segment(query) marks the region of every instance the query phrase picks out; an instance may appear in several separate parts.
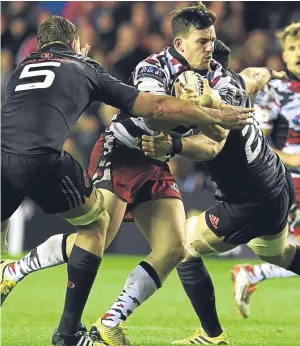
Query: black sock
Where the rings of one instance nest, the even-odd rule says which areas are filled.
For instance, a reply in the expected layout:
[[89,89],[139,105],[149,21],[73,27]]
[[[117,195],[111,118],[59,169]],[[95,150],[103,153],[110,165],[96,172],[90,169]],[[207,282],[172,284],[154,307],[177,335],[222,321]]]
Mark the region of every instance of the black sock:
[[296,245],[296,251],[295,256],[291,264],[287,269],[288,270],[294,272],[295,274],[300,275],[300,246],[298,245]]
[[82,314],[91,289],[99,268],[101,261],[101,257],[96,256],[85,250],[74,245],[67,264],[68,276],[68,282],[64,309],[58,329],[65,334],[74,334],[78,332]]
[[204,330],[210,337],[214,337],[218,336],[222,333],[222,329],[218,317],[216,309],[214,287],[210,276],[206,268],[202,259],[200,258],[187,262],[183,262],[177,267],[177,271],[185,291],[189,298]]

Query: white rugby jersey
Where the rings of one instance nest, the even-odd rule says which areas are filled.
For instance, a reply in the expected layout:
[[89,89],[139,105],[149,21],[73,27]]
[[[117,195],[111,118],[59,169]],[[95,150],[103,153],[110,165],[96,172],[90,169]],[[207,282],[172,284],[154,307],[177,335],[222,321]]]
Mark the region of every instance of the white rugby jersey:
[[[179,74],[188,69],[188,64],[184,58],[176,51],[174,47],[167,47],[157,54],[153,54],[138,64],[132,74],[129,84],[133,85],[139,90],[153,94],[160,95],[170,95],[175,81]],[[141,150],[141,137],[144,135],[157,135],[158,133],[148,128],[145,123],[143,117],[129,117],[127,113],[121,111],[114,116],[110,125],[105,132],[116,138],[128,147]],[[212,59],[210,71],[204,71],[204,75],[208,78],[211,86],[219,92],[224,102],[236,105],[243,105],[241,101],[245,95],[241,94],[241,83],[232,71],[224,70],[221,64]],[[189,136],[196,127],[182,125],[173,130],[178,136]],[[170,157],[161,157],[160,160],[167,161]]]
[[[171,54],[172,48],[166,48],[158,54],[153,54],[138,64],[132,74],[129,84],[135,86],[138,90],[149,93],[159,95],[170,95],[173,84],[178,75],[187,69],[187,64],[183,64]],[[106,131],[128,147],[141,150],[141,137],[144,135],[157,135],[159,133],[148,128],[145,123],[143,117],[129,117],[127,113],[120,111],[119,113],[115,114],[110,125]],[[192,132],[191,127],[181,126],[175,129],[180,136],[186,136]],[[160,160],[167,161],[170,157],[161,157]],[[176,52],[174,48],[172,49]]]
[[[255,110],[256,118],[260,124],[260,128],[271,130],[270,143],[273,147],[289,154],[293,154],[300,153],[300,82],[296,80],[294,76],[290,75],[290,80],[276,80],[270,81],[263,91],[259,92],[255,101]],[[300,167],[296,168],[289,168],[293,176],[300,176]]]

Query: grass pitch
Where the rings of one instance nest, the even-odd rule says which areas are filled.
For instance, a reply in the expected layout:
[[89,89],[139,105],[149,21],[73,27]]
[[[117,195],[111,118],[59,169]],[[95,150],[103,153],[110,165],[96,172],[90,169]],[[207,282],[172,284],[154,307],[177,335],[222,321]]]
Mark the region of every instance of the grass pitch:
[[[295,346],[300,345],[300,279],[294,278],[269,280],[259,285],[258,291],[252,297],[252,309],[250,318],[246,321],[237,315],[233,299],[232,283],[228,273],[237,260],[205,260],[215,283],[218,309],[221,321],[229,336],[231,346],[286,346]],[[58,323],[64,300],[66,281],[66,265],[38,272],[31,275],[18,285],[8,298],[2,309],[2,315],[1,342],[2,346],[50,346],[52,333]],[[183,290],[175,272],[174,272],[165,283],[162,289],[158,292],[129,318],[127,325],[133,345],[170,345],[171,341],[188,336],[192,332],[198,327],[197,319]],[[103,262],[86,308],[83,320],[89,327],[113,302],[120,292],[127,276],[138,263],[140,258],[136,257],[114,256],[106,256]]]

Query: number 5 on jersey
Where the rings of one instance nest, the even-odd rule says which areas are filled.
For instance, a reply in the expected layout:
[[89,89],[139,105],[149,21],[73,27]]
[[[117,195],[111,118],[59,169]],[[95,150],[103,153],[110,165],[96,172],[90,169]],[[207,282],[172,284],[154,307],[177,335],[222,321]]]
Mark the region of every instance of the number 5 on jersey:
[[19,79],[28,78],[34,77],[45,76],[45,77],[44,81],[40,82],[32,82],[24,84],[20,84],[16,86],[15,91],[21,91],[35,89],[49,88],[52,84],[55,78],[55,74],[53,71],[45,69],[41,70],[36,70],[32,71],[33,68],[44,67],[57,67],[61,66],[61,62],[41,62],[43,63],[30,64],[25,66],[20,75]]

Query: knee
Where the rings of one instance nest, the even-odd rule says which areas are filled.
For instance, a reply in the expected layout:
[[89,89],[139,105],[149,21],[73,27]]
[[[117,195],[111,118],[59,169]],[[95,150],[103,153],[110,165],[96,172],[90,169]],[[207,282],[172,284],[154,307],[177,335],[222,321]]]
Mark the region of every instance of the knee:
[[186,252],[185,247],[183,242],[181,242],[174,244],[170,244],[170,246],[169,247],[159,248],[153,249],[153,252],[157,253],[157,256],[161,257],[161,261],[166,261],[168,258],[168,261],[177,264],[181,262],[185,257],[186,256]]
[[97,219],[96,219],[90,224],[85,226],[88,228],[93,231],[93,232],[95,235],[95,237],[102,237],[106,232],[109,226],[110,221],[110,217],[107,211],[105,210],[103,210]]

